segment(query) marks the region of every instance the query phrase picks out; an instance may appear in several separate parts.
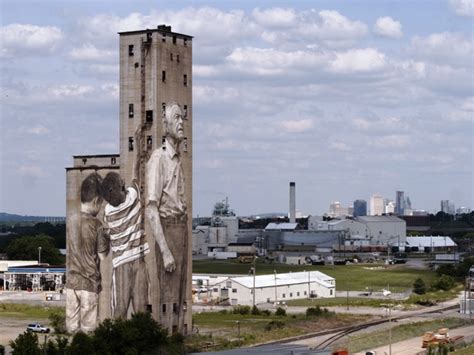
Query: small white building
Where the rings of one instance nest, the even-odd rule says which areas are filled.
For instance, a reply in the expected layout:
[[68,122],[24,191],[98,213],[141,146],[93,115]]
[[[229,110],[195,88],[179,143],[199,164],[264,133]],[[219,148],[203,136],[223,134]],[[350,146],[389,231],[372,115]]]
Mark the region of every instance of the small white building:
[[212,289],[211,297],[215,299],[228,300],[231,305],[253,305],[253,291],[255,282],[255,304],[282,302],[296,299],[315,298],[330,298],[335,297],[335,279],[318,271],[299,272],[263,275],[255,276],[255,281],[253,276],[234,277],[230,277],[214,285]]

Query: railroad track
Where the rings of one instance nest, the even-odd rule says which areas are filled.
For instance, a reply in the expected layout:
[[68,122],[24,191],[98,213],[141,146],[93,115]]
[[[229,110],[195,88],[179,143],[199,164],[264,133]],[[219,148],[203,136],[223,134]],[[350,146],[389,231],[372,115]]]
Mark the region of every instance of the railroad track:
[[[384,319],[376,320],[352,326],[344,327],[328,330],[301,335],[264,343],[256,345],[256,347],[267,345],[282,344],[321,336],[333,334],[333,335],[311,349],[320,350],[324,349],[336,341],[352,333],[377,325],[389,322],[388,318]],[[396,317],[392,317],[389,321],[396,321],[414,317],[415,316],[421,316],[426,314],[439,313],[452,309],[458,309],[460,305],[453,305],[423,312],[414,312],[404,315]]]

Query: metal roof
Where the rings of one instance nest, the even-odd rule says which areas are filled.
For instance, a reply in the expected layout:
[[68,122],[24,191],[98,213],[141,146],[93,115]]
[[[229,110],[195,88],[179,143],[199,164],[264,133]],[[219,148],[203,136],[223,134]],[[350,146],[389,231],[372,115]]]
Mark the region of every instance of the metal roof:
[[416,236],[414,237],[406,237],[406,242],[408,246],[415,247],[453,247],[458,245],[448,236]]
[[401,219],[396,216],[388,215],[384,215],[386,216],[360,216],[356,217],[356,220],[363,222],[401,222],[406,223],[405,221]]
[[[333,287],[335,286],[329,282],[335,282],[334,278],[318,271],[312,271],[308,272],[304,272],[284,273],[276,274],[276,279],[274,274],[260,275],[255,276],[255,287],[259,288],[289,285],[295,284],[308,283],[308,281],[318,283],[326,287]],[[242,277],[234,277],[227,279],[233,282],[236,282],[248,288],[253,288],[254,276],[244,276]]]
[[299,223],[277,223],[271,222],[273,223],[269,223],[265,228],[265,230],[293,230],[297,228],[298,224]]

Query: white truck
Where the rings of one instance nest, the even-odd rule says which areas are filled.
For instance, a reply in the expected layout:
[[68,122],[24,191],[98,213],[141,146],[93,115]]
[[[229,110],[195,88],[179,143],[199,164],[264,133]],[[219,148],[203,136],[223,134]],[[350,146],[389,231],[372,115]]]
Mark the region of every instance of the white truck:
[[49,333],[50,331],[50,329],[49,328],[42,325],[38,323],[34,324],[29,324],[28,323],[27,330],[30,330],[34,332],[45,333]]

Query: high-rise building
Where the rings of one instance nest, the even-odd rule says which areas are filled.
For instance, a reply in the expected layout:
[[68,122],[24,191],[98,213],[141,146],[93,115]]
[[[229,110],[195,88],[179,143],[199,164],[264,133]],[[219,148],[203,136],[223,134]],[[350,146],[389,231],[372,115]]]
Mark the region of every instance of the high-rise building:
[[388,199],[384,199],[384,210],[385,214],[394,214],[395,212],[395,202],[392,200]]
[[379,194],[375,194],[371,196],[370,201],[370,215],[376,216],[377,215],[382,215],[384,212],[384,201],[383,197]]
[[363,216],[367,216],[367,203],[366,201],[361,199],[358,199],[354,201],[353,206],[353,215],[354,217]]
[[404,195],[404,191],[396,191],[395,214],[402,216],[404,214],[405,200]]

